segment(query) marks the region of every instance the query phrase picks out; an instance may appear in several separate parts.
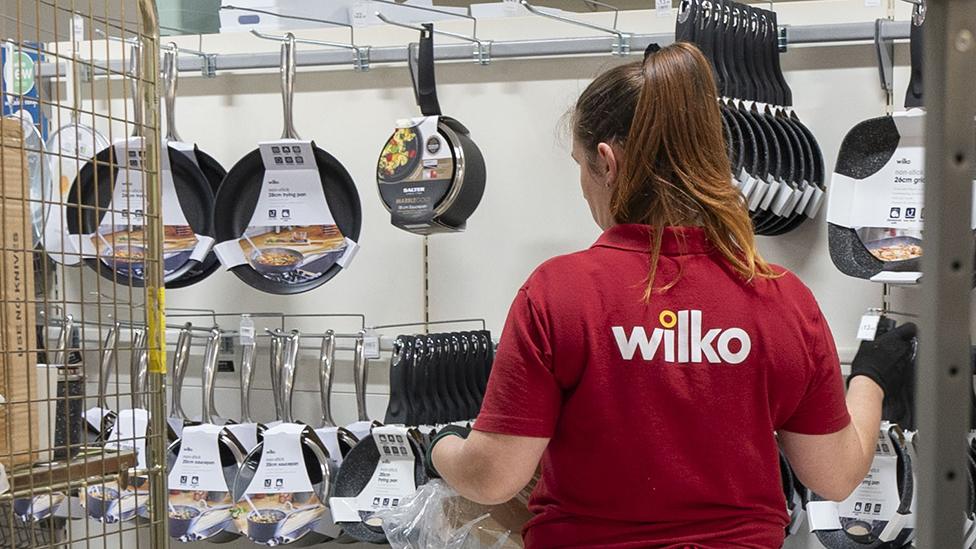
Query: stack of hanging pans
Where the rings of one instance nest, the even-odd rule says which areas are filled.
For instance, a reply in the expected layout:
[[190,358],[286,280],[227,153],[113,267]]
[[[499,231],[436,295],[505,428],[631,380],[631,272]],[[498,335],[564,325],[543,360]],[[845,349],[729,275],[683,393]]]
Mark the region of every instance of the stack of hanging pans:
[[[770,236],[782,235],[795,229],[818,214],[825,193],[823,157],[817,140],[792,109],[792,93],[784,77],[779,60],[777,20],[775,12],[724,0],[686,0],[681,3],[676,28],[676,40],[694,42],[712,63],[719,91],[725,135],[730,147],[734,184],[742,191],[749,208],[756,234]],[[645,55],[654,55],[654,48],[649,48]]]

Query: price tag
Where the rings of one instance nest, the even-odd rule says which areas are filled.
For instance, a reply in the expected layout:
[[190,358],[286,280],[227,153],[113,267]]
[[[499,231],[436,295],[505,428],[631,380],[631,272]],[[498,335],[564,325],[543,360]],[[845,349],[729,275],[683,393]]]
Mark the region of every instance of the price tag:
[[864,3],[865,7],[871,8],[872,7],[880,7],[881,5],[881,0],[865,0]]
[[367,330],[364,337],[364,348],[365,358],[371,360],[380,359],[380,336],[373,330]]
[[671,16],[672,12],[672,4],[671,0],[655,0],[655,10],[658,17],[667,17]]
[[858,330],[857,339],[863,341],[873,341],[875,337],[880,319],[880,315],[873,313],[866,313],[861,319]]
[[349,17],[352,27],[363,27],[368,26],[371,14],[370,7],[371,2],[368,0],[361,0],[356,2],[353,6],[349,8]]

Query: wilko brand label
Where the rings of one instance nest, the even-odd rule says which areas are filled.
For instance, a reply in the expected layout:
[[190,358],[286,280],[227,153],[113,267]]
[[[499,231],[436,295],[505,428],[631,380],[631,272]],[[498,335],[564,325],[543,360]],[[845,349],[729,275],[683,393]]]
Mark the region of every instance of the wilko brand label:
[[614,325],[611,330],[623,359],[633,361],[639,349],[642,360],[648,361],[655,360],[663,347],[663,361],[670,363],[714,363],[740,364],[748,358],[751,350],[751,338],[745,330],[737,327],[721,328],[703,328],[703,316],[701,310],[682,310],[675,312],[666,309],[659,314],[659,327],[651,328],[650,335],[643,325],[629,328]]

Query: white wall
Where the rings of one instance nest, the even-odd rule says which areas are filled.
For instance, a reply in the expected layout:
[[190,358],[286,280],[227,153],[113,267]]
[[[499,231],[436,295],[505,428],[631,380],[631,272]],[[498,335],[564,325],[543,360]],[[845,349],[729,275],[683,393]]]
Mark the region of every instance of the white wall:
[[[436,319],[480,317],[497,334],[517,288],[537,264],[551,256],[587,247],[599,234],[580,195],[577,172],[560,119],[592,77],[619,60],[608,55],[566,59],[498,60],[485,68],[471,63],[439,63],[437,75],[442,108],[468,126],[485,155],[489,176],[484,200],[463,234],[430,238],[430,317]],[[277,311],[291,313],[363,312],[369,324],[416,321],[423,318],[422,239],[391,227],[374,187],[375,158],[397,119],[417,114],[405,66],[376,66],[367,73],[355,73],[345,67],[337,70],[301,70],[297,79],[296,129],[341,160],[357,181],[364,208],[363,248],[349,270],[319,289],[303,295],[287,297],[262,294],[242,284],[233,274],[220,273],[192,288],[167,292],[167,305],[225,311]],[[873,45],[793,47],[781,58],[794,94],[795,110],[819,139],[830,172],[843,134],[858,121],[886,113]],[[215,80],[183,74],[178,107],[180,133],[229,167],[262,139],[275,138],[281,131],[279,83],[277,72],[221,73]],[[816,295],[832,328],[842,359],[853,357],[857,322],[867,307],[881,305],[881,286],[843,276],[830,264],[823,209],[817,219],[788,235],[759,240],[766,258],[794,270]],[[865,8],[863,1],[816,1],[777,6],[781,24],[869,21],[885,16],[886,8]],[[589,32],[539,18],[481,22],[480,36],[499,40],[584,35]],[[213,52],[276,51],[276,45],[243,34],[179,39],[180,44]],[[307,352],[300,372],[295,416],[313,421],[318,418],[312,352]],[[642,32],[669,32],[675,22],[646,11],[621,13],[621,28]],[[369,387],[369,416],[381,419],[385,408],[386,362],[373,361]],[[350,367],[341,364],[334,407],[341,422],[355,419]],[[394,46],[415,39],[414,33],[386,27],[357,31],[359,43]],[[220,374],[218,404],[222,415],[237,415],[237,374]],[[254,400],[260,418],[271,419],[268,378],[262,367]],[[195,359],[185,396],[189,413],[199,411],[199,359]],[[354,329],[349,323],[307,321],[297,326],[308,332]],[[916,290],[895,288],[891,297],[896,310],[912,309]],[[339,31],[308,31],[299,35],[342,41],[346,35]],[[907,71],[901,66],[896,72],[896,106],[901,103]],[[444,24],[440,27],[464,33],[466,24]],[[907,48],[899,46],[899,64],[907,62]],[[93,276],[88,272],[83,286],[91,287]],[[805,542],[790,542],[789,547],[803,547]],[[237,328],[233,318],[224,327]],[[908,18],[900,6],[900,19]]]

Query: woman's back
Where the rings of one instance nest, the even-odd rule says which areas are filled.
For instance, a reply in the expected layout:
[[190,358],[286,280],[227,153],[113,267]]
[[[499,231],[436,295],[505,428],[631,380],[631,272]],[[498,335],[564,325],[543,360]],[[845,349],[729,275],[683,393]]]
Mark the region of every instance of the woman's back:
[[590,250],[553,259],[539,267],[518,294],[499,348],[489,394],[475,428],[525,436],[552,437],[542,461],[542,476],[530,504],[536,515],[526,530],[528,547],[681,547],[692,542],[702,547],[780,547],[787,522],[774,429],[809,434],[833,433],[849,423],[833,340],[811,293],[791,274],[745,282],[714,249],[700,228],[665,229],[654,286],[671,286],[645,302],[651,229],[642,225],[620,225],[610,228]]

